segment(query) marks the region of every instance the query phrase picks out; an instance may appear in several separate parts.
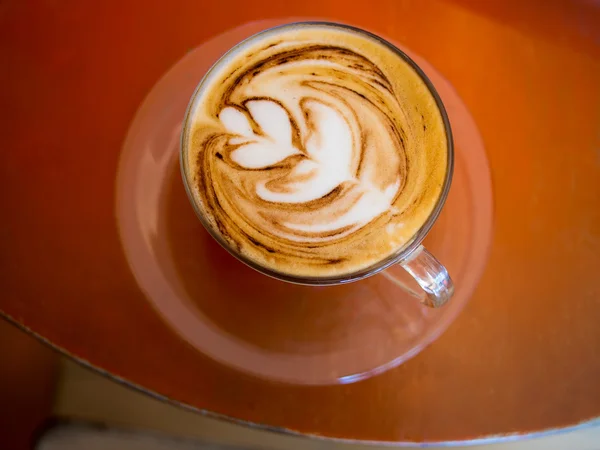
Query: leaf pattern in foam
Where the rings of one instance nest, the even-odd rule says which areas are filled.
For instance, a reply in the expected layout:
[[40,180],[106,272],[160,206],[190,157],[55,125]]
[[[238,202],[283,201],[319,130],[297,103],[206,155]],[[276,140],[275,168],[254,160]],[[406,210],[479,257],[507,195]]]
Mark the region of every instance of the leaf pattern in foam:
[[282,161],[288,157],[301,152],[291,147],[282,147],[274,143],[260,141],[247,144],[242,146],[231,154],[231,158],[234,162],[243,167],[249,169],[260,169],[272,166]]
[[[305,231],[322,232],[367,222],[388,208],[398,185],[392,187],[389,192],[381,192],[366,180],[358,180],[352,172],[353,144],[352,130],[341,113],[332,107],[317,101],[309,100],[304,105],[305,111],[311,130],[305,141],[306,158],[297,162],[286,178],[288,189],[274,191],[269,188],[268,181],[259,181],[256,186],[257,195],[268,202],[291,203],[303,203],[321,198],[346,181],[353,181],[355,186],[363,192],[356,204],[334,221],[328,220],[324,223],[298,224],[287,223],[290,228]],[[235,136],[229,139],[230,145],[240,145],[230,155],[231,159],[240,166],[249,169],[260,169],[272,166],[293,155],[302,154],[292,143],[292,128],[290,118],[286,110],[277,103],[267,100],[251,100],[245,105],[250,116],[260,128],[262,134],[255,134],[247,114],[233,107],[224,108],[219,117],[226,129]]]
[[241,145],[231,153],[231,159],[237,164],[248,169],[259,169],[272,166],[295,154],[301,154],[292,144],[292,129],[289,117],[286,111],[277,103],[266,100],[247,101],[246,105],[254,121],[259,125],[264,136],[255,134],[248,118],[245,113],[233,107],[225,107],[218,116],[229,133],[237,135],[229,140],[230,145]]
[[248,119],[244,113],[236,108],[232,107],[226,107],[220,112],[219,117],[220,120],[225,127],[230,133],[247,137],[254,137],[254,133]]
[[274,141],[281,145],[292,146],[292,129],[289,116],[286,110],[277,103],[267,100],[254,100],[246,103],[246,106],[250,112],[254,120],[260,127],[262,131]]
[[[305,149],[311,159],[303,159],[295,166],[290,175],[289,189],[283,192],[274,192],[268,189],[268,185],[262,182],[257,185],[257,192],[260,197],[268,201],[286,203],[300,203],[309,202],[324,197],[345,181],[354,179],[350,170],[353,151],[352,132],[342,115],[333,108],[317,101],[309,100],[304,105],[312,131],[306,140]],[[308,173],[312,173],[311,177],[301,176]]]

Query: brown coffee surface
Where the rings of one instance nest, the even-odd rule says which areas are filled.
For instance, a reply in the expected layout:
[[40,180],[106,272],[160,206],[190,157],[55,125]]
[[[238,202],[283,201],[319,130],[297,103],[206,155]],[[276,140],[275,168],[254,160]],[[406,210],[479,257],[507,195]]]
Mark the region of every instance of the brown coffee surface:
[[362,271],[401,251],[421,229],[439,201],[448,171],[448,154],[446,130],[436,101],[422,78],[395,50],[375,37],[348,28],[322,24],[299,24],[274,29],[256,36],[234,48],[215,65],[198,88],[188,113],[183,142],[184,171],[194,201],[212,234],[243,258],[272,271],[299,277],[338,277]]

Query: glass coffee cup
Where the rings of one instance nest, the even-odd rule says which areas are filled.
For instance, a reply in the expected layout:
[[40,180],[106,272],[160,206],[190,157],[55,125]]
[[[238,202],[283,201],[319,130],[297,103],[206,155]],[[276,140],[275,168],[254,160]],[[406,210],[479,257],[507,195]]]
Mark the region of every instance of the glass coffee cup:
[[[365,31],[350,26],[328,23],[303,22],[276,27],[257,34],[238,44],[217,61],[200,82],[191,98],[185,117],[181,141],[180,158],[182,175],[187,193],[198,217],[209,233],[231,254],[249,266],[263,274],[288,282],[307,285],[324,286],[353,282],[376,274],[398,263],[418,284],[423,292],[417,293],[407,287],[408,292],[418,296],[425,305],[432,307],[439,307],[446,303],[452,296],[454,289],[452,281],[445,267],[430,253],[423,247],[422,242],[438,217],[449,192],[453,169],[453,146],[452,135],[446,111],[436,91],[421,69],[406,55],[396,47],[380,38]],[[193,116],[194,109],[200,99],[207,95],[207,80],[224,69],[229,63],[231,58],[241,54],[251,47],[270,38],[281,36],[290,30],[301,29],[302,27],[324,29],[339,29],[362,38],[372,40],[392,51],[403,63],[411,68],[425,85],[434,102],[443,123],[446,153],[446,166],[438,196],[427,217],[409,239],[389,254],[365,267],[347,273],[307,275],[280,271],[276,267],[267,265],[247,256],[228,240],[215,225],[207,210],[198,200],[193,170],[190,166],[190,150]]]

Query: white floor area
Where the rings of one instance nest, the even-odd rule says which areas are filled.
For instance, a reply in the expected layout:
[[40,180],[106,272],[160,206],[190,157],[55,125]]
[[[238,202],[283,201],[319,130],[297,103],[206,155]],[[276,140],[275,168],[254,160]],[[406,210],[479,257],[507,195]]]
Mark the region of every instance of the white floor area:
[[[225,447],[278,450],[367,450],[390,448],[382,446],[355,445],[289,436],[258,430],[206,417],[151,398],[86,369],[71,361],[64,360],[62,374],[55,405],[55,415],[75,421],[73,425],[57,427],[46,434],[38,444],[38,450],[113,450],[117,449],[138,450],[171,450],[218,449]],[[600,423],[594,427],[587,427],[567,433],[500,444],[451,447],[456,449],[487,450],[600,450]],[[89,426],[85,424],[106,425],[107,427]],[[415,449],[421,447],[401,447]]]

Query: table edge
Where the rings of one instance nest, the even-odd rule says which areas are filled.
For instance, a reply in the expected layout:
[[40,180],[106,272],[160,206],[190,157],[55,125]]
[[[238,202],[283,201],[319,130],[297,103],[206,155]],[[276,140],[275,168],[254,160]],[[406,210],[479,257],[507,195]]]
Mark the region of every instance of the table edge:
[[185,410],[200,414],[203,416],[258,430],[274,433],[285,436],[306,438],[318,441],[353,444],[374,445],[396,447],[409,447],[418,446],[424,448],[448,447],[462,445],[479,445],[505,443],[513,441],[546,437],[575,431],[600,426],[600,416],[595,417],[562,427],[550,428],[522,433],[491,434],[471,439],[439,441],[395,441],[352,439],[324,436],[316,434],[305,433],[282,427],[248,421],[194,406],[172,398],[136,383],[126,378],[114,374],[81,357],[77,356],[31,329],[4,311],[0,310],[0,317],[62,356],[67,357],[83,367],[133,390],[149,396],[155,399]]

